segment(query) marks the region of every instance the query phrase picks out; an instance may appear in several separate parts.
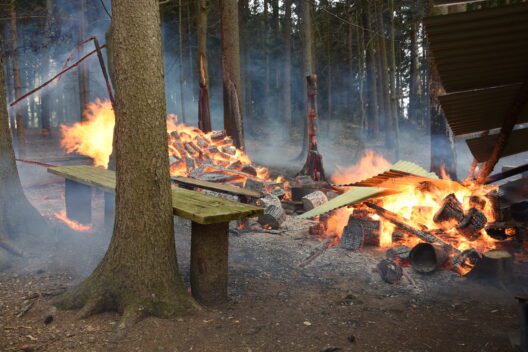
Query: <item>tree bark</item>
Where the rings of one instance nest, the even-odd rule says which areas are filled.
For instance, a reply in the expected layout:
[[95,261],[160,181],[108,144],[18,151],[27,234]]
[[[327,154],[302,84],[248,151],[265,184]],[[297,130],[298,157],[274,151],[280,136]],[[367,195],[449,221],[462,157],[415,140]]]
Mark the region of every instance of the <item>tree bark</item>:
[[[20,53],[19,54],[20,48],[18,42],[17,17],[17,13],[14,1],[11,1],[9,5],[11,28],[11,40],[14,83],[15,99],[22,97],[22,90],[19,61]],[[25,128],[25,122],[20,103],[14,107],[16,125],[17,147],[18,153],[21,158],[25,157],[26,151]]]
[[[84,115],[83,113],[85,108],[89,102],[89,79],[88,66],[85,64],[80,64],[78,74],[79,86],[79,90],[80,108],[81,120],[84,120]],[[79,42],[84,41],[86,39],[86,0],[80,0],[79,25]],[[81,57],[85,55],[85,50],[83,45],[79,49],[79,54]]]
[[198,47],[199,87],[200,91],[199,92],[198,124],[200,129],[205,132],[209,132],[212,130],[210,114],[209,99],[209,85],[207,55],[207,34],[208,12],[208,0],[198,0],[197,23]]
[[369,99],[368,104],[369,112],[369,116],[367,120],[368,132],[369,137],[376,139],[379,137],[379,115],[378,98],[377,75],[377,70],[376,51],[373,38],[375,31],[375,27],[373,24],[374,19],[373,16],[373,9],[369,4],[365,18],[368,30],[366,38],[367,48],[367,71],[369,86]]
[[244,148],[244,130],[241,103],[241,94],[242,88],[240,70],[240,53],[239,32],[237,0],[221,0],[221,17],[222,51],[223,83],[224,117],[224,127],[228,134],[233,140],[234,145],[239,148]]
[[[44,50],[43,65],[42,70],[43,74],[47,75],[50,71],[51,49],[51,41],[50,37],[52,28],[51,28],[53,12],[53,7],[52,0],[46,0],[46,8],[47,12],[46,19],[45,31],[44,36],[45,34],[46,49]],[[45,90],[41,95],[41,102],[42,106],[41,115],[41,119],[42,135],[50,136],[50,125],[51,115],[50,108],[51,92]]]
[[395,160],[399,160],[399,114],[398,93],[396,90],[396,61],[395,38],[395,31],[394,14],[395,10],[394,5],[394,0],[389,0],[390,22],[390,96],[392,124],[391,123],[392,131],[392,138],[394,139],[393,143],[395,155]]
[[117,163],[116,186],[116,214],[113,237],[105,256],[92,274],[83,282],[62,296],[56,303],[61,309],[83,309],[78,313],[81,317],[112,310],[123,314],[119,327],[123,328],[145,316],[172,317],[190,309],[194,301],[189,297],[179,275],[174,241],[173,218],[167,145],[165,100],[159,6],[157,0],[113,0],[112,4],[113,22],[113,53],[116,100],[116,159]]
[[186,123],[185,101],[184,94],[184,66],[183,64],[184,60],[183,49],[184,45],[183,40],[183,30],[182,7],[182,2],[183,1],[179,0],[178,5],[178,22],[179,44],[179,82],[180,94],[181,116],[181,122]]
[[292,121],[292,100],[291,96],[292,92],[291,88],[292,62],[292,13],[292,0],[285,0],[284,7],[285,5],[284,30],[284,53],[285,57],[284,70],[284,110],[283,109],[287,131],[291,133]]
[[[20,248],[24,248],[30,243],[38,243],[39,237],[49,229],[48,224],[32,206],[25,196],[20,180],[16,164],[12,142],[12,138],[9,126],[9,119],[6,101],[5,80],[3,68],[0,72],[0,248],[11,254],[19,256],[24,254]],[[4,62],[3,51],[0,51],[0,67],[4,68]],[[0,255],[5,254],[0,249]]]

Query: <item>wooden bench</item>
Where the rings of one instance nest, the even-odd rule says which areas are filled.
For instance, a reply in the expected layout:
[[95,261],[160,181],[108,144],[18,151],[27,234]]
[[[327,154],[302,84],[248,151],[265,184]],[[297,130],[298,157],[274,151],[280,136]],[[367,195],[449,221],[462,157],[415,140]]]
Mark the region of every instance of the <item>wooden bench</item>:
[[[263,214],[263,208],[231,201],[180,188],[172,188],[173,215],[192,220],[191,233],[191,254],[190,277],[192,293],[197,300],[205,304],[218,304],[227,300],[228,275],[228,248],[229,222],[252,216]],[[91,166],[78,165],[47,168],[49,173],[65,178],[65,197],[67,216],[71,219],[86,224],[91,222],[91,188],[94,187],[105,191],[105,199],[114,195],[116,182],[115,172]]]
[[179,185],[184,188],[192,190],[199,189],[203,189],[210,190],[215,192],[227,194],[239,197],[241,203],[249,203],[251,199],[261,198],[263,195],[262,193],[234,186],[216,183],[187,177],[178,176],[171,178],[173,182]]

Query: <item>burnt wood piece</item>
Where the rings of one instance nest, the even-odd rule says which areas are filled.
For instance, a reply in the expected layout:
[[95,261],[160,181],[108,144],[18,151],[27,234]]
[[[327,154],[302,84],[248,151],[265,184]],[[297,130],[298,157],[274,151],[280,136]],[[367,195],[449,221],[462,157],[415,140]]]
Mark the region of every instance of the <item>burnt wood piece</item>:
[[215,131],[210,134],[210,137],[212,141],[220,141],[224,139],[227,135],[225,130],[221,130],[223,131]]
[[228,242],[229,222],[205,225],[192,222],[190,278],[193,297],[199,302],[205,305],[216,305],[226,302],[228,297]]
[[[528,164],[524,165],[506,170],[503,169],[503,172],[490,176],[486,179],[485,184],[488,184],[502,180],[506,178],[511,177],[517,175],[521,173],[525,173],[528,171]],[[524,174],[523,174],[523,177],[528,177]]]
[[387,259],[394,260],[398,259],[405,260],[409,259],[410,252],[411,250],[408,246],[404,245],[400,246],[396,246],[391,248],[386,251],[386,255]]
[[380,222],[369,218],[357,218],[351,215],[347,225],[344,229],[340,241],[340,247],[346,249],[355,251],[361,249],[364,245],[373,246],[379,246],[380,242]]
[[490,208],[492,212],[493,218],[492,220],[497,222],[498,221],[503,221],[501,209],[500,195],[498,191],[496,190],[492,190],[486,194],[486,198],[487,198],[490,204]]
[[324,193],[320,191],[316,191],[307,195],[302,198],[303,206],[305,211],[308,211],[318,207],[328,202],[328,199]]
[[468,278],[479,280],[483,279],[488,280],[494,283],[504,283],[510,280],[513,275],[514,258],[509,252],[501,250],[492,250],[483,254],[481,259],[477,262],[475,266],[467,275]]
[[463,236],[468,240],[473,241],[479,238],[482,234],[481,230],[486,226],[487,220],[486,216],[480,211],[475,208],[471,208],[458,225],[457,228],[457,232]]
[[266,186],[265,182],[252,179],[253,178],[249,178],[246,180],[245,187],[246,189],[257,192],[261,193],[266,190]]
[[379,216],[387,220],[398,227],[399,229],[408,234],[413,235],[419,238],[428,243],[434,243],[439,244],[448,248],[452,251],[456,253],[460,253],[460,251],[454,247],[450,245],[431,233],[430,231],[421,230],[417,229],[410,225],[405,222],[407,221],[398,215],[370,202],[365,202],[364,204],[375,211]]
[[245,165],[239,170],[241,171],[248,174],[253,176],[257,176],[257,172],[256,168],[251,165]]
[[66,214],[68,218],[78,223],[85,225],[91,224],[92,220],[91,202],[92,196],[92,189],[90,186],[82,184],[72,180],[66,179],[65,182],[65,196]]
[[258,221],[261,226],[268,226],[274,229],[278,229],[286,219],[286,214],[282,206],[273,205],[269,205],[264,211],[263,215],[259,216]]
[[433,221],[438,224],[448,223],[453,222],[456,224],[460,222],[464,218],[464,214],[463,210],[462,205],[458,200],[454,194],[450,194],[445,197],[439,210],[434,214]]
[[398,283],[403,275],[403,269],[396,262],[387,259],[383,259],[377,264],[377,269],[383,281],[388,282],[386,283],[393,284]]

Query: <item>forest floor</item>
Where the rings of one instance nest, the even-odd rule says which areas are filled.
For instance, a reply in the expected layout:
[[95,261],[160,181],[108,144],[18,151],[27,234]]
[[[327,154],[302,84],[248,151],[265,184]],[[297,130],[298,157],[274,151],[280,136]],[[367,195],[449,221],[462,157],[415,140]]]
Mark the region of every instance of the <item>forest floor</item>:
[[[50,233],[49,248],[35,249],[36,254],[22,267],[12,267],[0,273],[0,351],[308,351],[513,351],[508,335],[518,327],[519,319],[514,295],[528,288],[528,279],[515,287],[497,287],[469,281],[449,271],[441,271],[425,277],[406,269],[414,283],[404,279],[399,285],[390,285],[382,281],[374,269],[384,254],[383,250],[371,249],[356,253],[336,247],[330,249],[305,267],[298,266],[320,242],[306,235],[307,225],[294,219],[288,219],[286,230],[279,235],[259,232],[230,236],[229,287],[229,303],[192,315],[170,320],[148,318],[135,325],[124,337],[116,334],[118,313],[105,313],[82,320],[76,319],[76,312],[55,310],[52,306],[52,298],[89,274],[105,252],[110,236],[98,224],[102,224],[102,193],[95,192],[93,208],[95,228],[89,232],[73,233],[71,240],[59,244]],[[63,181],[46,173],[43,167],[19,164],[27,196],[44,216],[53,218],[53,214],[64,209]],[[177,220],[175,226],[179,265],[184,281],[189,283],[190,222]],[[44,160],[61,159],[63,155],[49,156],[44,148],[35,148],[29,157]]]

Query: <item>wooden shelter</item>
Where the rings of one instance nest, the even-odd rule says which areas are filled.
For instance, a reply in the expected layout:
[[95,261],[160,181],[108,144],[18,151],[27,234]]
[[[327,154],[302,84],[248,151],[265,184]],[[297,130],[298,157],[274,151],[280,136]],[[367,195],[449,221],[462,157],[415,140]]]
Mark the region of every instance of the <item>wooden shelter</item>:
[[425,25],[430,51],[446,93],[439,98],[449,124],[455,136],[466,136],[469,149],[477,161],[486,163],[482,169],[483,173],[492,171],[497,160],[502,157],[528,151],[528,128],[522,126],[528,119],[528,3],[511,5],[469,12],[430,17],[425,19]]

